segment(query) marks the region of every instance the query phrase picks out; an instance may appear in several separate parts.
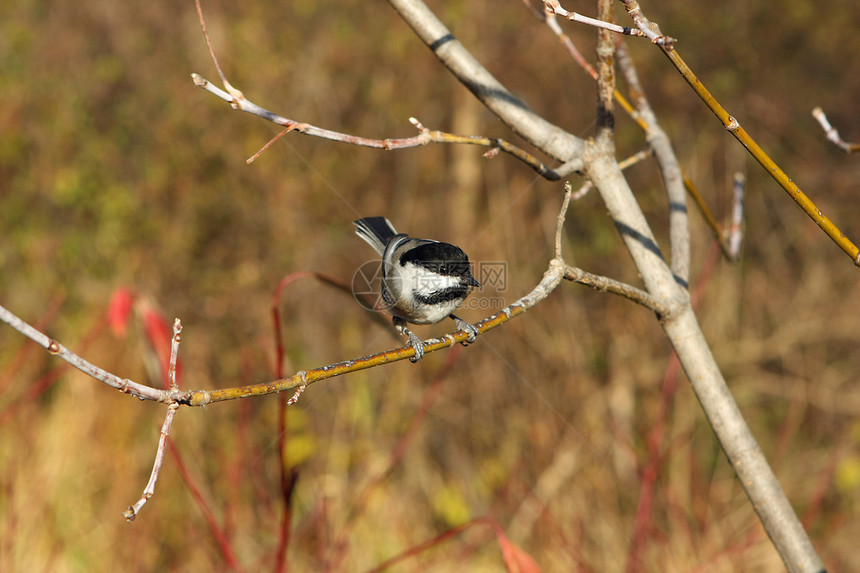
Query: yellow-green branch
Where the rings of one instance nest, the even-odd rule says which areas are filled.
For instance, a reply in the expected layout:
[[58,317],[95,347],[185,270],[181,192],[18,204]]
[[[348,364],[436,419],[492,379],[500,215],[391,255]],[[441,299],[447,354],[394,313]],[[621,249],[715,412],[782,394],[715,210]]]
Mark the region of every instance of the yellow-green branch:
[[687,82],[722,123],[747,150],[753,157],[807,214],[853,261],[855,265],[860,266],[860,250],[814,203],[768,155],[743,128],[738,121],[725,110],[696,76],[674,48],[670,46],[661,46],[662,50]]
[[[262,396],[307,386],[318,381],[408,358],[414,357],[414,349],[410,346],[399,348],[310,370],[300,371],[289,377],[264,383],[217,390],[201,391],[190,391],[175,396],[175,401],[192,406],[203,406],[211,403],[254,396]],[[497,327],[528,310],[546,298],[565,277],[565,266],[562,261],[554,258],[540,283],[528,294],[494,315],[474,325],[480,334]],[[466,341],[468,334],[464,332],[459,332],[425,342],[425,354]]]

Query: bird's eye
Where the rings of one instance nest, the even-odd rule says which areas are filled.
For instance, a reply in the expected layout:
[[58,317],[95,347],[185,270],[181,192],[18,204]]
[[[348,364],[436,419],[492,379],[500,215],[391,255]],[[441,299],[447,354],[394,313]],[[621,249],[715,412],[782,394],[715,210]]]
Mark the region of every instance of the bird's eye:
[[440,265],[439,268],[439,273],[443,274],[447,274],[447,267],[444,265]]

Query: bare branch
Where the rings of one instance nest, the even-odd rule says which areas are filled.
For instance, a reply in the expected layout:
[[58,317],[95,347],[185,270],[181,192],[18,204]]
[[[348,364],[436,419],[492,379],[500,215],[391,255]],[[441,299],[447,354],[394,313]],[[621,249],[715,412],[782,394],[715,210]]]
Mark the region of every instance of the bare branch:
[[[622,171],[652,156],[654,152],[649,148],[641,151],[618,162],[618,166]],[[571,201],[578,201],[588,194],[589,192],[594,186],[590,180],[586,180],[577,191],[572,194]]]
[[[537,11],[528,0],[523,1],[539,19],[546,23],[565,49],[580,67],[594,79],[597,80],[597,71],[588,62],[559,24],[555,14]],[[705,218],[719,243],[726,258],[732,260],[721,227],[712,214],[710,209],[690,179],[684,175],[682,168],[678,167],[684,186]],[[652,125],[657,125],[656,118],[650,123],[646,121],[621,92],[616,87],[614,96],[619,105],[640,127],[647,134]],[[680,262],[689,259],[689,248],[686,256],[674,251],[671,258],[676,275],[688,280],[688,272],[681,268]],[[681,225],[675,222],[685,217],[685,213],[679,209],[674,217],[670,211],[671,228],[675,228],[676,237],[683,233],[689,235],[688,225]],[[633,65],[625,55],[627,51],[624,45],[619,43],[619,65],[627,76],[626,66]],[[587,180],[571,198],[575,201],[585,196],[593,186]],[[636,90],[645,95],[638,84],[638,77],[631,87],[636,98]],[[674,241],[670,240],[672,247],[684,241]],[[622,169],[627,168],[623,160],[620,164]],[[681,205],[684,200],[676,200],[675,204]],[[673,184],[673,197],[676,191]],[[654,132],[653,137],[660,137]],[[652,113],[652,118],[657,116]],[[674,202],[670,198],[670,204]],[[675,179],[670,176],[669,180]]]
[[421,135],[429,141],[441,143],[457,143],[483,146],[491,148],[484,156],[492,157],[498,150],[509,154],[530,166],[533,170],[546,179],[553,181],[560,179],[560,175],[545,165],[530,154],[510,143],[500,138],[490,138],[482,136],[466,136],[452,134],[436,130],[432,131],[428,129],[414,117],[408,119],[415,127],[421,131]]
[[0,305],[0,321],[6,322],[13,328],[45,349],[50,353],[57,356],[84,373],[124,393],[144,399],[170,404],[173,400],[171,392],[136,383],[128,379],[123,379],[96,366],[72,352],[55,340],[50,338],[22,320],[4,307]]
[[[379,149],[392,150],[419,147],[432,142],[439,143],[451,143],[477,145],[501,151],[524,162],[537,173],[548,180],[558,180],[561,176],[532,155],[503,139],[472,135],[457,135],[436,130],[432,131],[423,126],[416,118],[410,118],[410,122],[420,131],[419,135],[408,138],[398,138],[374,139],[337,132],[289,119],[266,109],[252,102],[246,98],[236,99],[228,92],[219,88],[198,74],[191,74],[195,85],[230,103],[234,109],[252,114],[271,122],[286,127],[246,162],[252,163],[277,140],[288,133],[294,131],[307,135],[349,144]],[[487,157],[493,157],[488,151]]]
[[[622,160],[618,164],[620,169],[624,170],[652,156],[653,152],[650,148],[637,152],[637,153]],[[586,180],[580,187],[571,197],[571,201],[577,201],[583,198],[593,187],[591,180]]]
[[631,18],[643,34],[650,39],[652,43],[668,49],[673,47],[676,41],[675,39],[662,34],[657,24],[650,21],[643,14],[636,0],[621,0]]
[[[232,388],[207,391],[187,391],[176,396],[176,401],[192,406],[203,406],[211,403],[253,396],[260,396],[277,393],[296,388],[306,387],[318,381],[392,362],[411,358],[415,352],[412,345],[406,346],[371,355],[299,372],[289,377],[265,383]],[[492,316],[473,324],[480,335],[501,325],[526,312],[544,300],[558,285],[564,277],[564,267],[561,261],[553,259],[539,284],[529,293]],[[462,330],[441,337],[424,341],[425,354],[466,341],[470,335]]]
[[566,164],[555,170],[563,178],[570,173],[582,170],[584,163],[585,141],[554,125],[529,109],[490,73],[454,36],[424,3],[414,0],[389,0],[389,4],[394,8],[448,70],[491,111],[495,114],[510,128],[537,148]]
[[645,123],[646,140],[654,151],[661,173],[666,190],[668,201],[671,260],[672,271],[685,285],[689,284],[691,254],[689,221],[683,175],[676,155],[667,134],[663,131],[639,81],[638,75],[629,52],[623,43],[617,42],[618,62],[629,88],[639,116]]
[[733,182],[734,195],[731,224],[728,235],[728,252],[730,260],[737,261],[739,255],[743,237],[743,231],[742,226],[744,207],[745,179],[742,173],[737,172],[734,177]]
[[[590,287],[603,292],[607,292],[621,296],[648,308],[656,313],[658,317],[665,318],[670,316],[671,309],[646,292],[631,285],[603,276],[593,274],[571,265],[564,263],[564,278],[571,281]],[[569,204],[572,197],[572,188],[569,182],[565,182],[565,193],[561,209],[557,218],[555,241],[555,259],[563,262],[562,251],[562,241],[563,229]]]
[[155,486],[158,479],[163,462],[166,441],[169,435],[174,417],[179,407],[179,403],[173,403],[168,406],[167,413],[160,434],[155,459],[149,480],[140,499],[133,505],[128,508],[122,515],[130,522],[134,521],[140,510],[154,494]]
[[[745,130],[736,118],[728,113],[693,72],[672,45],[660,44],[660,48],[699,97],[718,118],[726,129],[734,136],[753,157],[799,206],[852,260],[856,266],[860,266],[860,248],[843,233],[769,156]],[[641,9],[635,0],[621,0],[628,12],[640,28],[647,27],[659,31],[659,27],[647,20],[642,13]]]
[[179,389],[177,382],[176,371],[176,367],[178,356],[179,345],[181,341],[180,335],[182,328],[180,319],[176,318],[174,323],[173,332],[173,336],[171,340],[171,351],[169,363],[168,375],[169,389],[172,391],[178,391]]
[[[615,115],[613,94],[616,90],[615,71],[614,65],[615,55],[615,44],[608,28],[600,28],[597,33],[598,38],[596,51],[597,55],[597,112],[596,116],[597,138],[611,139],[614,146],[614,135]],[[601,18],[608,20],[612,17],[613,7],[613,0],[598,0],[598,10]]]
[[[149,480],[140,499],[123,513],[124,517],[130,522],[134,521],[140,510],[154,494],[155,488],[163,462],[165,447],[175,415],[180,405],[175,402],[170,404],[161,430],[155,459]],[[180,320],[176,318],[174,324],[168,375],[170,391],[178,391],[178,386],[176,380],[176,366],[180,341],[180,335],[182,328]]]
[[713,215],[704,198],[699,192],[693,181],[684,174],[683,179],[685,188],[692,199],[705,219],[715,238],[719,245],[724,257],[728,260],[732,260],[730,248],[726,239],[726,235],[722,227]]
[[587,286],[599,291],[615,294],[626,298],[651,310],[660,318],[670,317],[673,313],[672,309],[645,291],[623,282],[603,276],[593,274],[571,265],[566,265],[564,271],[564,279]]
[[562,238],[566,214],[571,200],[572,192],[572,187],[569,182],[565,182],[564,187],[564,191],[565,191],[561,208],[557,217],[555,240],[555,258],[559,260],[563,260],[562,249]]
[[[254,396],[273,394],[296,388],[299,389],[291,399],[294,403],[307,386],[318,381],[412,357],[415,351],[411,345],[297,373],[290,377],[259,384],[208,391],[161,390],[119,378],[93,365],[26,323],[0,305],[0,319],[45,348],[51,353],[63,359],[95,379],[136,397],[175,405],[203,406],[210,403]],[[553,260],[539,284],[529,293],[497,313],[475,324],[479,334],[493,329],[526,312],[542,301],[556,288],[563,278],[564,270],[562,261]],[[467,340],[471,334],[462,331],[425,341],[425,353],[436,351]]]
[[575,22],[593,26],[599,29],[604,29],[622,35],[645,37],[645,33],[635,28],[625,27],[601,20],[585,16],[575,12],[571,12],[564,9],[557,0],[543,0],[547,13],[559,16]]
[[812,110],[812,114],[824,130],[828,140],[836,145],[848,154],[860,151],[860,143],[848,143],[843,140],[839,134],[836,128],[831,125],[825,113],[821,107],[816,107]]

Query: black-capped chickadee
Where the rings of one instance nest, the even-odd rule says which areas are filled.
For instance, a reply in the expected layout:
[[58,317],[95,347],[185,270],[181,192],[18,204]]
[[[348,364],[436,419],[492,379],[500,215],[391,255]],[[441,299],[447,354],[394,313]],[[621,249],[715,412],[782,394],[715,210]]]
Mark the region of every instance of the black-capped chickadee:
[[418,324],[432,324],[449,317],[455,321],[457,328],[469,334],[468,342],[474,342],[478,331],[476,327],[452,314],[461,305],[473,288],[481,285],[471,275],[468,257],[460,248],[450,244],[426,239],[412,238],[405,234],[398,234],[388,219],[384,217],[369,217],[354,221],[357,235],[367,242],[382,258],[381,294],[387,310],[393,315],[393,323],[399,333],[408,336],[415,351],[414,362],[423,357],[424,351],[422,341],[405,326],[407,322]]

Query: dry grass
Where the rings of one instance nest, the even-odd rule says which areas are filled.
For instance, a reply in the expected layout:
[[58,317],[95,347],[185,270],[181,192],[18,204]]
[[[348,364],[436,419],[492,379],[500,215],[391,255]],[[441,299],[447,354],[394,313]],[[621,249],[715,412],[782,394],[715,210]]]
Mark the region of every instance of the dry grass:
[[[0,290],[4,305],[120,376],[146,381],[140,328],[118,340],[101,320],[112,291],[128,285],[183,321],[184,387],[203,388],[269,380],[274,346],[267,305],[279,277],[296,270],[321,270],[348,279],[369,254],[350,224],[359,215],[385,214],[406,232],[449,240],[464,247],[474,260],[507,262],[507,302],[532,288],[547,265],[561,190],[507,158],[482,159],[480,149],[433,147],[387,154],[289,135],[248,168],[244,163],[277,129],[228,108],[190,83],[191,71],[214,78],[191,3],[121,3],[90,0],[74,4],[9,3],[0,9],[0,229]],[[454,356],[436,352],[417,365],[400,363],[312,386],[289,413],[290,461],[299,464],[289,562],[297,570],[364,571],[477,516],[488,516],[547,571],[618,571],[628,568],[636,526],[649,525],[632,567],[644,571],[773,571],[780,565],[681,375],[672,389],[669,347],[652,315],[623,301],[565,284],[540,307]],[[643,82],[688,171],[719,213],[727,213],[732,172],[745,171],[749,183],[746,246],[739,266],[718,262],[705,278],[700,318],[736,397],[830,570],[857,569],[860,438],[858,271],[745,155],[681,82],[655,49],[633,42]],[[132,526],[119,516],[146,484],[163,408],[129,399],[64,369],[6,327],[0,330],[0,571],[224,570],[229,567],[173,458],[169,457],[155,496]],[[296,1],[278,7],[217,1],[203,4],[217,49],[232,82],[256,102],[297,120],[372,137],[411,135],[410,114],[433,128],[514,138],[447,75],[388,7],[376,3]],[[679,41],[684,56],[726,106],[845,232],[858,241],[860,163],[829,146],[809,112],[821,104],[847,138],[860,140],[859,7],[818,1],[781,4],[727,2],[706,19],[697,3],[667,2],[643,8]],[[179,411],[172,435],[184,463],[245,571],[273,568],[280,515],[277,397]],[[530,106],[579,135],[590,134],[595,89],[516,0],[434,3],[459,38]],[[395,339],[339,291],[300,281],[283,298],[289,369],[319,365],[391,346]],[[565,251],[587,270],[635,282],[636,274],[595,194],[571,207]],[[499,570],[504,567],[493,530],[482,522],[391,570]],[[666,204],[653,164],[631,169],[630,179],[661,238]],[[694,215],[694,278],[708,265],[712,240]],[[619,156],[644,145],[632,121],[618,118]],[[636,520],[645,468],[657,468],[649,518]],[[423,415],[399,461],[391,458],[415,416]],[[666,423],[657,459],[648,441],[655,425]],[[570,29],[587,54],[593,43],[590,30]],[[59,373],[56,383],[34,398],[27,390]],[[469,320],[488,313],[466,310]]]

